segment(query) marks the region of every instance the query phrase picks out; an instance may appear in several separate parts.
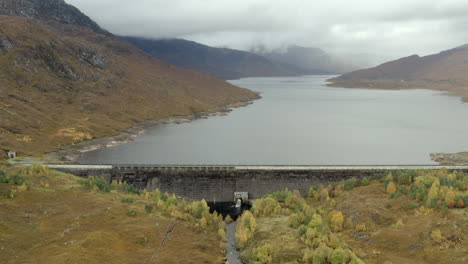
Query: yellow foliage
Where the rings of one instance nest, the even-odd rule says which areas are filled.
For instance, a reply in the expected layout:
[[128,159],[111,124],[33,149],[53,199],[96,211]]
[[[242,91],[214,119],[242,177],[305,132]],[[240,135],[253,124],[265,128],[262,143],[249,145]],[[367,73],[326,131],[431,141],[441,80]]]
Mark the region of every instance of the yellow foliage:
[[432,231],[430,237],[431,235],[431,239],[437,243],[441,243],[445,240],[442,235],[442,232],[438,229]]
[[328,190],[327,188],[323,188],[320,192],[320,202],[323,203],[327,202],[329,199],[329,195]]
[[329,217],[333,230],[337,232],[341,231],[343,227],[344,217],[341,211],[333,210],[335,211],[330,212]]
[[455,207],[456,203],[456,196],[454,191],[452,187],[450,187],[450,188],[447,192],[445,196],[445,200],[447,207],[451,208]]
[[358,232],[363,232],[367,230],[365,223],[361,223],[357,225],[356,224],[355,231]]
[[395,193],[397,190],[395,184],[393,182],[389,182],[387,186],[386,192],[389,194]]
[[207,227],[208,223],[208,222],[205,217],[202,217],[200,220],[200,227],[204,229]]
[[334,234],[333,233],[331,234],[330,235],[328,246],[335,249],[339,247],[340,243],[340,241],[338,237]]

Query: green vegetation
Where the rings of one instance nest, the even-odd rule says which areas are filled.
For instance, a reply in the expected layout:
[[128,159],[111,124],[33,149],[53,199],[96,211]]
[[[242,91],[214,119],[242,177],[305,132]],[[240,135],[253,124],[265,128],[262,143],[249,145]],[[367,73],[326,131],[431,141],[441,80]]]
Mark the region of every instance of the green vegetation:
[[[436,210],[445,210],[453,208],[464,208],[468,201],[468,174],[444,170],[434,171],[422,171],[405,170],[378,174],[360,180],[353,178],[326,186],[318,185],[310,187],[308,194],[304,196],[296,191],[285,190],[272,193],[254,201],[251,212],[245,212],[238,222],[237,245],[241,250],[244,263],[365,263],[384,263],[385,255],[378,250],[397,250],[400,240],[390,247],[393,236],[401,230],[403,236],[411,240],[420,238],[419,228],[430,228],[441,224],[439,219],[431,214]],[[463,233],[457,232],[448,238],[446,230],[433,229],[429,233],[430,237],[424,240],[422,246],[414,242],[407,246],[416,245],[425,249],[420,251],[424,258],[428,259],[427,251],[434,246],[440,246],[456,248],[461,246],[457,241],[463,237]],[[378,239],[382,235],[382,247],[369,252],[367,238],[374,236]],[[421,224],[417,221],[434,223],[429,226]],[[463,219],[455,214],[451,220]],[[380,230],[391,229],[380,235]],[[415,232],[409,238],[407,232]],[[438,259],[434,253],[430,259]],[[412,248],[409,255],[414,255]]]

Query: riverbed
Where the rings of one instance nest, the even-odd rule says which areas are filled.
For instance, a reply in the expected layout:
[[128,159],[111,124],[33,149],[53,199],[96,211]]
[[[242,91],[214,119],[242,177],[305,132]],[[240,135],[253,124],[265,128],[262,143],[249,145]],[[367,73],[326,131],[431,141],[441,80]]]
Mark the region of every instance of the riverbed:
[[144,133],[128,143],[87,152],[78,159],[79,163],[98,164],[106,163],[121,164],[188,164],[225,165],[230,164],[259,165],[408,165],[436,164],[430,158],[430,153],[453,153],[468,149],[468,123],[464,121],[468,115],[468,104],[461,101],[459,97],[446,96],[436,91],[418,89],[410,90],[384,90],[352,89],[325,87],[326,80],[332,76],[304,76],[292,77],[248,78],[230,81],[235,85],[260,92],[263,98],[246,107],[235,109],[226,116],[216,116],[181,124],[164,124],[149,128]]

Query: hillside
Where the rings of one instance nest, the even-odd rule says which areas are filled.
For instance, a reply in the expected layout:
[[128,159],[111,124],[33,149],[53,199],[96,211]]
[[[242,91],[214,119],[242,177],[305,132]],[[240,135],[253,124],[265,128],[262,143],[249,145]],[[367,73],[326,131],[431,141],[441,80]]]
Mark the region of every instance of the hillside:
[[236,79],[246,77],[290,76],[303,74],[296,69],[273,62],[261,56],[251,53],[243,51],[224,48],[214,48],[191,41],[180,39],[149,39],[133,37],[124,37],[122,38],[155,57],[159,59],[181,67],[206,73],[222,79]]
[[338,77],[330,79],[331,86],[355,88],[397,89],[423,88],[437,90],[448,91],[456,95],[462,96],[466,99],[468,96],[468,49],[466,45],[436,54],[422,57],[414,55],[397,60],[385,63],[373,68],[355,71]]
[[0,164],[0,207],[2,208],[0,216],[0,263],[36,263],[40,264],[61,263],[223,263],[225,244],[224,222],[217,214],[210,214],[206,203],[179,199],[157,191],[149,192],[138,191],[130,185],[115,182],[110,184],[96,178],[85,180],[75,176],[50,170],[36,165],[27,168],[15,167]]
[[287,263],[358,264],[371,264],[396,263],[400,264],[431,263],[435,264],[444,263],[466,263],[468,247],[465,241],[468,235],[468,197],[467,186],[468,174],[456,171],[452,172],[443,169],[436,171],[396,171],[360,179],[353,178],[326,186],[320,185],[313,186],[305,196],[297,191],[277,191],[254,201],[250,212],[246,212],[237,221],[236,242],[241,251],[241,258],[245,264],[264,263],[278,264]]
[[318,48],[296,46],[298,45],[292,45],[283,50],[276,50],[268,51],[261,48],[253,49],[255,53],[265,57],[271,61],[292,67],[294,67],[300,72],[307,75],[322,74],[334,74],[348,72],[356,69],[356,67],[347,63],[340,59],[334,57],[323,50]]
[[[42,0],[19,1],[18,3],[37,3],[24,7],[28,12],[20,12],[24,17],[0,15],[0,151],[15,150],[21,155],[38,154],[57,150],[63,146],[89,139],[114,135],[140,121],[192,114],[196,112],[216,110],[223,106],[234,102],[251,100],[259,96],[254,92],[239,88],[201,73],[179,68],[155,59],[124,41],[107,33],[102,35],[92,24],[90,28],[74,24],[87,19],[80,13],[76,13],[63,23],[58,15],[62,1],[45,1],[57,3],[56,13],[46,15],[52,18],[46,21],[29,18],[34,12],[29,12],[29,7],[39,12]],[[1,0],[2,13],[6,12],[4,7],[14,2]],[[15,9],[7,14],[16,14]]]
[[54,21],[63,24],[71,24],[86,27],[98,33],[108,34],[108,32],[104,30],[87,16],[83,14],[80,10],[73,6],[68,4],[63,0],[44,0],[40,1],[36,0],[0,0],[0,15],[21,16],[23,17],[39,19],[47,21]]

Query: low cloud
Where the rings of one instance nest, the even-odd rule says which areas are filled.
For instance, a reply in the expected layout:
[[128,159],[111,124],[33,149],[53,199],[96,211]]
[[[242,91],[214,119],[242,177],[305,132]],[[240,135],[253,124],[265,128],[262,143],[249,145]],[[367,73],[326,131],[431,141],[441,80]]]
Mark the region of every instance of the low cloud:
[[316,1],[300,0],[143,0],[136,1],[109,0],[65,0],[70,4],[75,5],[105,28],[115,34],[156,38],[182,38],[194,40],[208,45],[228,47],[247,50],[254,46],[261,45],[273,49],[292,44],[317,47],[339,54],[375,54],[378,61],[414,54],[426,55],[468,43],[468,34],[466,30],[468,23],[468,2],[464,0],[441,0],[436,2],[424,0],[356,0],[352,1],[342,0],[320,0]]

